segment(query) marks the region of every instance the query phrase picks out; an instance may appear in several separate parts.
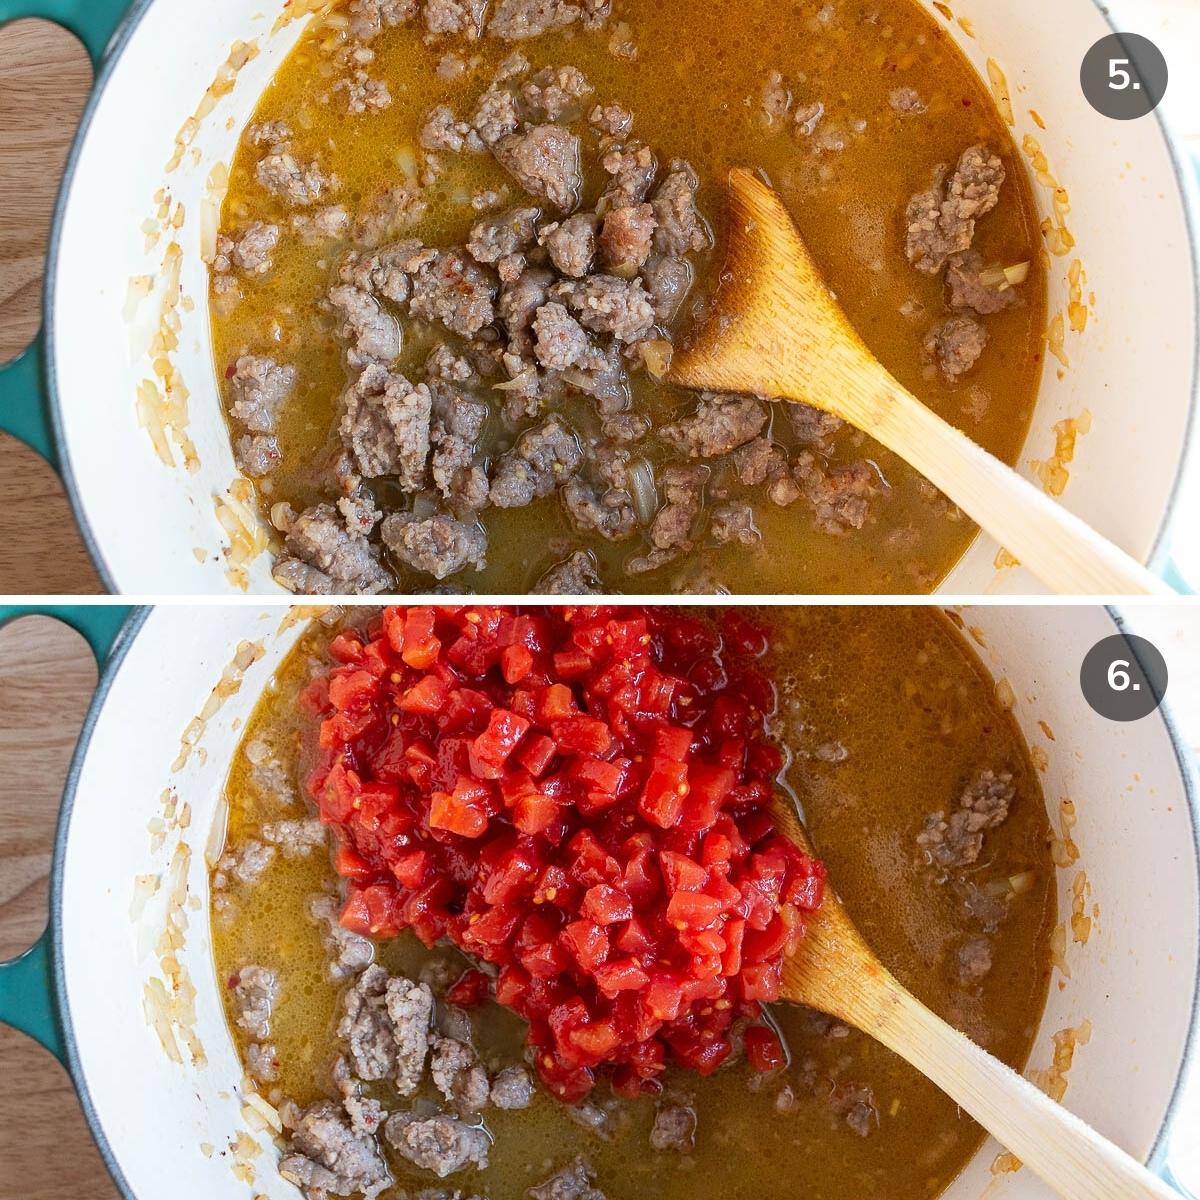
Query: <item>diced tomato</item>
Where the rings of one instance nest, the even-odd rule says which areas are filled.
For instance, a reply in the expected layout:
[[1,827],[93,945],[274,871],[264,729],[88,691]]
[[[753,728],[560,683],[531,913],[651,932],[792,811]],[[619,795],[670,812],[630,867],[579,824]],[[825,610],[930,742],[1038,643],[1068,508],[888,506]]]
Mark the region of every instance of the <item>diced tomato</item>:
[[656,759],[638,804],[639,811],[646,819],[664,829],[670,828],[678,821],[682,812],[684,799],[688,792],[688,764]]
[[506,683],[513,684],[520,682],[530,673],[534,662],[533,655],[525,645],[509,645],[502,650],[500,660],[502,673]]
[[492,984],[491,978],[484,972],[474,968],[469,968],[461,974],[457,980],[446,990],[446,999],[450,1004],[463,1008],[477,1007],[489,998]]
[[425,675],[400,697],[398,706],[402,711],[429,716],[436,716],[444,707],[449,690],[448,685],[436,675]]
[[773,1029],[762,1025],[748,1027],[744,1034],[744,1048],[752,1068],[758,1072],[767,1073],[783,1068],[787,1062],[787,1057],[780,1038]]

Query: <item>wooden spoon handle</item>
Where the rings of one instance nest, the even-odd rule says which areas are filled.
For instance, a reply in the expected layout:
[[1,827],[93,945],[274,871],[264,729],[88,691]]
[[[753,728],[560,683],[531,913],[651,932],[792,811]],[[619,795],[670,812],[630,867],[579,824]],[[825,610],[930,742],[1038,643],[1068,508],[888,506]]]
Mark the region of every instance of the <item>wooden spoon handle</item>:
[[869,1032],[927,1076],[1065,1200],[1180,1200],[1177,1193],[1140,1163],[941,1019],[893,981],[889,1009]]
[[866,426],[874,437],[912,465],[1057,594],[1095,595],[1170,594],[1166,584],[1072,513],[926,407],[887,375],[882,396],[872,397],[870,423]]

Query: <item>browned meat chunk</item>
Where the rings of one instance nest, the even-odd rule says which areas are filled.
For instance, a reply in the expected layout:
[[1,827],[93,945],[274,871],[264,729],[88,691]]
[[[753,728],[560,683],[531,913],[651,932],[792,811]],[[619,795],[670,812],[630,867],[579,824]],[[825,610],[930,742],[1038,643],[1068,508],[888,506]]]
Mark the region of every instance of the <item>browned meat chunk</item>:
[[331,306],[342,319],[336,330],[339,337],[351,344],[347,353],[352,367],[371,363],[388,364],[395,360],[401,350],[401,337],[400,328],[395,318],[383,310],[377,300],[369,293],[351,285],[339,284],[330,290],[328,298]]
[[411,274],[435,259],[437,251],[425,248],[417,239],[405,239],[381,247],[368,254],[348,253],[339,265],[339,281],[398,304],[406,303],[411,293]]
[[595,532],[610,540],[621,540],[631,535],[637,527],[638,519],[628,487],[629,450],[618,447],[599,446],[590,457],[587,480],[578,475],[569,480],[562,490],[563,502],[576,527],[583,532]]
[[272,1083],[278,1081],[280,1074],[280,1066],[277,1048],[274,1043],[249,1043],[246,1048],[246,1060],[248,1072],[252,1078],[261,1083]]
[[734,542],[744,545],[751,545],[761,541],[762,535],[755,525],[753,509],[748,503],[730,501],[717,506],[712,512],[711,529],[713,540],[719,544]]
[[484,270],[458,249],[437,251],[434,257],[421,265],[412,277],[412,290],[409,304],[412,315],[440,322],[453,332],[465,337],[473,336],[495,320],[494,290],[491,280]]
[[[348,534],[331,505],[320,504],[306,510],[296,517],[287,533],[285,544],[286,555],[317,570],[327,577],[336,594],[370,593],[377,592],[391,583],[391,578],[375,557],[375,550],[363,537]],[[274,574],[286,587],[289,576],[280,579],[278,563]]]
[[532,594],[556,595],[580,595],[601,594],[604,590],[602,582],[596,572],[594,560],[585,551],[576,551],[566,560],[548,569],[533,587]]
[[879,492],[879,480],[875,471],[864,461],[826,471],[815,456],[806,451],[799,454],[793,469],[795,479],[813,510],[817,528],[830,534],[844,534],[850,529],[862,529],[868,515],[869,503]]
[[492,36],[509,41],[525,40],[571,24],[580,19],[581,11],[579,5],[571,0],[500,0],[488,25],[488,31]]
[[542,268],[529,268],[514,282],[503,286],[496,308],[497,316],[504,326],[510,350],[520,358],[532,354],[533,339],[530,332],[535,313],[546,302],[548,289],[553,281],[552,273]]
[[427,211],[427,204],[421,191],[414,182],[383,188],[359,214],[354,224],[354,239],[362,245],[373,247],[395,237],[421,219]]
[[439,1037],[434,1039],[430,1064],[430,1072],[433,1083],[447,1100],[455,1105],[461,1114],[476,1114],[487,1105],[490,1095],[490,1088],[486,1071],[479,1064],[473,1049],[464,1042],[452,1037]]
[[783,451],[766,437],[759,437],[737,450],[733,457],[735,471],[740,482],[748,486],[764,485],[769,498],[778,506],[786,506],[798,499],[801,493],[800,488],[790,471]]
[[458,121],[449,107],[445,105],[438,105],[429,112],[420,136],[421,145],[428,150],[443,150],[455,153],[461,152],[467,144],[473,128],[468,123]]
[[538,362],[547,369],[564,370],[581,362],[591,348],[585,329],[567,311],[562,304],[551,303],[538,308],[532,327],[536,339],[534,351]]
[[402,375],[389,373],[383,366],[371,363],[341,397],[339,431],[343,442],[351,453],[358,471],[364,477],[397,476],[400,488],[410,493],[424,487],[430,444],[431,395],[426,384],[414,386]]
[[415,569],[429,574],[440,580],[471,565],[481,570],[486,564],[486,534],[477,524],[465,522],[443,513],[422,519],[410,513],[393,513],[385,519],[380,530],[384,543],[397,559]]
[[972,987],[988,975],[993,965],[992,945],[988,938],[980,936],[969,939],[959,947],[957,954],[957,971],[959,982],[966,987]]
[[226,273],[235,268],[247,275],[263,275],[270,271],[272,264],[272,255],[280,239],[278,226],[259,221],[249,223],[235,239],[222,234],[218,235],[213,270],[219,273]]
[[524,253],[536,240],[536,224],[541,212],[535,208],[518,208],[479,223],[472,229],[466,248],[479,263],[495,265],[503,282],[512,282],[519,278],[526,264]]
[[470,123],[484,146],[493,147],[504,138],[515,133],[520,123],[512,93],[506,89],[494,87],[489,89],[481,96]]
[[617,148],[608,152],[602,160],[602,166],[612,178],[603,193],[599,207],[603,211],[613,208],[627,207],[644,202],[657,174],[657,162],[648,147],[635,143],[626,148]]
[[659,488],[666,500],[654,517],[649,530],[650,553],[629,560],[626,569],[631,573],[641,573],[652,570],[671,561],[691,547],[691,530],[702,507],[704,487],[709,475],[708,466],[670,466],[663,470]]
[[615,103],[594,106],[588,116],[589,123],[602,133],[610,137],[623,137],[629,133],[633,123],[633,115],[620,105]]
[[893,90],[889,96],[889,106],[898,113],[905,114],[920,113],[926,111],[927,106],[917,91],[910,87],[900,87]]
[[561,211],[569,212],[577,205],[583,182],[580,166],[580,139],[564,127],[547,123],[503,136],[492,147],[496,159],[517,181],[530,194],[546,200]]
[[429,34],[464,34],[471,39],[477,38],[481,32],[483,19],[487,5],[487,0],[424,0],[424,21]]
[[922,272],[934,274],[941,270],[950,256],[968,250],[973,242],[977,220],[995,208],[1006,176],[1002,160],[981,143],[965,150],[949,180],[913,197],[906,212],[906,253],[910,262]]
[[557,122],[564,119],[571,122],[581,115],[581,100],[593,90],[581,71],[571,65],[541,69],[521,87],[520,97],[527,120],[534,123]]
[[348,7],[351,32],[359,41],[368,42],[384,29],[398,26],[406,22],[416,15],[418,8],[418,0],[350,0]]
[[844,423],[839,417],[803,403],[787,403],[782,406],[799,442],[805,445],[821,446],[830,437],[841,429]]
[[374,947],[370,940],[355,934],[340,924],[341,907],[336,898],[328,893],[318,893],[310,898],[306,906],[309,917],[321,927],[323,943],[328,957],[328,972],[331,979],[340,980],[359,973],[371,964],[374,956]]
[[651,201],[657,226],[654,232],[654,247],[659,253],[679,257],[690,251],[701,251],[710,245],[709,232],[696,208],[695,195],[698,185],[698,178],[689,164],[681,160],[671,162],[669,173],[659,185]]
[[544,236],[544,243],[552,263],[561,274],[573,278],[581,278],[589,272],[596,252],[598,219],[593,213],[580,213],[571,216],[551,228]]
[[607,270],[621,277],[630,277],[645,264],[650,255],[656,224],[652,205],[644,203],[610,210],[604,218],[599,244],[602,260]]
[[339,239],[346,236],[350,223],[350,216],[348,211],[343,205],[323,207],[311,214],[304,213],[292,215],[292,226],[305,244],[316,244],[322,241]]
[[932,864],[946,870],[971,865],[977,861],[982,851],[985,832],[1000,825],[1006,818],[1015,795],[1015,788],[1011,774],[985,770],[960,795],[957,808],[947,820],[944,812],[930,813],[916,841],[925,851]]
[[987,344],[988,338],[986,330],[973,318],[961,316],[950,318],[929,331],[923,343],[923,351],[928,360],[936,364],[947,379],[955,381],[975,367]]
[[251,433],[266,434],[274,432],[278,413],[294,388],[296,380],[296,369],[289,365],[280,365],[269,357],[258,355],[242,355],[237,359],[230,377],[234,398],[230,408],[230,416]]
[[276,150],[262,158],[256,166],[255,174],[260,185],[290,206],[305,207],[324,197],[332,188],[331,182],[314,163],[300,164],[289,151]]
[[692,269],[688,261],[677,257],[653,255],[642,268],[641,277],[654,309],[656,323],[665,326],[670,325],[675,319],[692,285],[693,279]]
[[430,429],[434,450],[430,465],[433,481],[445,498],[470,510],[478,510],[488,503],[488,482],[483,468],[475,462],[475,444],[481,435],[487,414],[486,405],[460,393],[451,386],[436,382],[432,385],[434,421]]
[[519,437],[513,448],[500,457],[495,466],[490,493],[491,502],[498,507],[508,508],[521,507],[549,494],[568,479],[578,468],[583,455],[572,430],[556,416],[551,416],[539,426],[528,430]]
[[706,394],[702,396],[694,414],[659,430],[662,438],[690,458],[710,458],[727,453],[747,443],[759,435],[767,423],[768,415],[762,404],[750,397]]
[[550,295],[565,302],[586,328],[598,333],[610,333],[619,341],[628,343],[638,341],[654,326],[654,310],[640,279],[624,280],[614,276],[599,274],[577,281],[563,281],[550,289]]
[[592,1186],[594,1175],[589,1165],[580,1157],[569,1166],[559,1171],[547,1181],[528,1190],[528,1195],[534,1200],[606,1200],[604,1194]]
[[493,1106],[506,1110],[526,1109],[530,1104],[533,1096],[533,1082],[527,1070],[519,1066],[511,1066],[503,1069],[497,1074],[491,1086],[490,1099]]
[[215,888],[222,889],[229,885],[230,877],[235,881],[245,886],[251,886],[257,883],[263,873],[275,858],[276,852],[275,848],[264,844],[255,839],[249,839],[239,845],[235,851],[227,851],[218,862],[218,871],[214,881]]
[[237,439],[233,446],[235,460],[244,474],[254,478],[264,477],[277,467],[283,456],[274,435],[246,435]]
[[240,969],[233,985],[236,1025],[257,1041],[266,1041],[270,1036],[270,1026],[272,1010],[279,993],[279,981],[276,973],[263,967],[251,964]]
[[290,1151],[280,1162],[279,1173],[314,1199],[329,1194],[347,1196],[361,1192],[366,1200],[371,1200],[392,1183],[390,1173],[373,1137],[355,1134],[334,1102],[326,1100],[317,1103],[304,1110],[292,1133]]
[[316,818],[302,819],[286,819],[265,823],[261,829],[261,836],[266,843],[277,847],[284,858],[292,859],[309,857],[313,850],[327,846],[328,835],[325,825]]
[[880,1121],[877,1105],[871,1088],[867,1085],[851,1083],[845,1083],[837,1086],[830,1096],[830,1102],[835,1112],[839,1114],[854,1133],[861,1137],[867,1137],[878,1128]]
[[658,1108],[650,1135],[650,1141],[652,1148],[658,1151],[674,1151],[678,1153],[687,1153],[694,1149],[696,1122],[696,1117],[692,1108],[676,1105]]
[[980,315],[989,315],[1003,311],[1013,306],[1020,296],[1012,286],[999,287],[983,282],[981,275],[984,269],[981,256],[976,251],[969,251],[952,257],[949,261],[946,277],[949,293],[949,303],[951,308],[962,310],[971,310]]
[[486,1169],[488,1161],[489,1138],[482,1128],[473,1127],[453,1117],[442,1114],[422,1120],[414,1113],[394,1113],[384,1125],[385,1137],[398,1154],[410,1162],[443,1178],[468,1166]]

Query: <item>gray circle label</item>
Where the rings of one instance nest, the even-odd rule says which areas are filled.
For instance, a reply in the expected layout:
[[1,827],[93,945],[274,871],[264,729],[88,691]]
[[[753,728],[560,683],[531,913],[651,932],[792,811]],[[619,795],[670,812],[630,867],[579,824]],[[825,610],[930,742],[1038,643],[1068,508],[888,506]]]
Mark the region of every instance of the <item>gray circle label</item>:
[[1145,717],[1158,708],[1168,687],[1168,669],[1164,658],[1154,645],[1146,639],[1132,634],[1117,634],[1101,639],[1085,656],[1080,669],[1080,686],[1085,699],[1095,712],[1111,721],[1128,722]]
[[1146,37],[1133,33],[1119,33],[1102,37],[1085,55],[1080,72],[1081,87],[1090,105],[1103,115],[1116,120],[1131,120],[1147,115],[1157,107],[1167,90],[1169,73],[1166,59],[1156,45]]

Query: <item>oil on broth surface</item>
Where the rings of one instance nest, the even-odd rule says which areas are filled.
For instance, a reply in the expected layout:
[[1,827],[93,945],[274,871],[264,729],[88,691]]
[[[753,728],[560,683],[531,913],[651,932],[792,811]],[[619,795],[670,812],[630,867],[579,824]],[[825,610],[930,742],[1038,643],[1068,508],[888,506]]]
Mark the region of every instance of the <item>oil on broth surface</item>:
[[[760,167],[780,191],[827,278],[870,347],[908,388],[1001,459],[1015,463],[1031,417],[1041,373],[1045,283],[1036,211],[1022,164],[986,87],[940,25],[909,0],[740,0],[736,21],[714,21],[710,0],[619,0],[614,18],[628,22],[639,56],[632,63],[607,52],[607,34],[555,33],[517,45],[535,65],[570,63],[585,72],[599,101],[617,100],[634,113],[634,132],[661,157],[688,158],[701,176],[699,203],[717,233],[717,247],[707,257],[712,276],[720,262],[725,178],[731,165]],[[783,509],[753,496],[760,544],[713,546],[632,581],[622,571],[637,544],[578,535],[555,495],[521,509],[488,509],[489,562],[485,571],[456,574],[453,585],[481,593],[522,593],[572,545],[589,547],[610,590],[840,593],[930,591],[969,545],[976,528],[894,456],[852,429],[835,437],[831,465],[870,459],[891,486],[864,530],[841,537],[818,531],[804,502]],[[265,504],[284,496],[305,505],[327,498],[320,466],[336,443],[336,402],[347,380],[329,318],[318,312],[340,250],[304,245],[290,230],[290,214],[253,179],[257,151],[243,146],[234,162],[221,225],[226,229],[252,218],[278,222],[285,231],[271,270],[227,317],[213,316],[218,379],[241,352],[277,354],[296,366],[300,380],[281,429],[282,465],[262,488]],[[512,45],[486,37],[471,47],[472,70],[447,83],[432,70],[446,45],[426,46],[414,26],[406,26],[375,38],[372,74],[387,81],[395,101],[387,111],[351,116],[317,99],[329,87],[317,34],[304,37],[262,97],[255,121],[285,120],[293,128],[296,157],[316,156],[343,181],[336,199],[353,211],[414,168],[421,125],[435,103],[467,111]],[[1032,262],[1021,305],[988,318],[989,344],[977,369],[955,384],[932,372],[922,359],[921,338],[943,311],[942,280],[916,272],[904,257],[904,210],[912,194],[929,186],[934,169],[982,140],[1004,158],[1008,176],[998,208],[981,223],[976,243],[986,263]],[[508,203],[520,202],[520,190],[489,155],[448,155],[423,220],[407,232],[433,246],[461,243],[479,216],[465,200],[477,190],[508,186]],[[825,115],[815,139],[767,129],[761,110],[762,87],[772,69],[794,82],[799,104],[824,103]],[[638,375],[632,378],[636,406],[662,424],[691,409],[694,396]],[[395,369],[412,370],[434,344],[406,320],[405,350]],[[888,98],[900,86],[916,87],[929,110],[898,114]],[[561,406],[582,429],[595,420],[582,400]],[[400,570],[402,588],[427,591],[429,577]],[[786,418],[776,413],[772,432],[787,445]],[[586,201],[594,199],[603,181],[594,174],[587,180]],[[822,139],[845,143],[839,150],[817,150]]]
[[[1048,940],[1055,910],[1055,878],[1049,852],[1050,832],[1038,780],[1012,717],[997,705],[991,680],[949,621],[929,609],[767,609],[758,615],[775,630],[768,666],[779,684],[780,706],[775,731],[792,755],[786,778],[802,804],[813,839],[848,909],[882,959],[922,1000],[1012,1066],[1024,1064],[1043,1007],[1050,973]],[[978,1147],[982,1133],[935,1087],[884,1048],[854,1032],[830,1039],[812,1013],[778,1004],[772,1009],[791,1051],[791,1066],[764,1086],[742,1062],[705,1079],[677,1074],[672,1081],[691,1098],[698,1117],[697,1147],[689,1158],[648,1150],[653,1103],[627,1102],[633,1121],[625,1136],[609,1144],[587,1133],[541,1090],[526,1112],[486,1111],[495,1140],[488,1171],[450,1178],[449,1184],[499,1200],[515,1200],[581,1152],[595,1165],[598,1186],[615,1200],[796,1200],[912,1200],[940,1193]],[[305,899],[335,878],[326,859],[273,862],[257,887],[231,892],[239,909],[232,925],[213,920],[217,978],[227,979],[249,961],[279,969],[283,996],[275,1010],[272,1039],[279,1048],[282,1093],[306,1104],[322,1095],[333,1051],[339,988],[326,980],[320,935],[304,914]],[[1017,794],[1006,822],[991,832],[970,877],[983,890],[1026,872],[1028,889],[1008,897],[1008,916],[992,939],[993,968],[976,990],[959,986],[954,971],[957,946],[976,933],[954,888],[936,883],[914,839],[928,811],[948,808],[981,767],[1012,772]],[[300,780],[306,735],[294,701],[330,633],[315,626],[294,651],[251,719],[229,777],[229,845],[280,812],[255,798],[244,745],[264,738]],[[493,1004],[475,1011],[475,1032],[485,1062],[492,1050],[511,1060],[520,1047],[521,1023]],[[869,1085],[879,1112],[879,1126],[866,1138],[856,1135],[828,1103],[831,1091]],[[379,959],[391,969],[413,974],[431,955],[408,934],[379,947]],[[399,1188],[428,1187],[434,1180],[397,1161],[392,1163]],[[791,1112],[779,1113],[776,1098],[786,1084],[797,1096]]]

